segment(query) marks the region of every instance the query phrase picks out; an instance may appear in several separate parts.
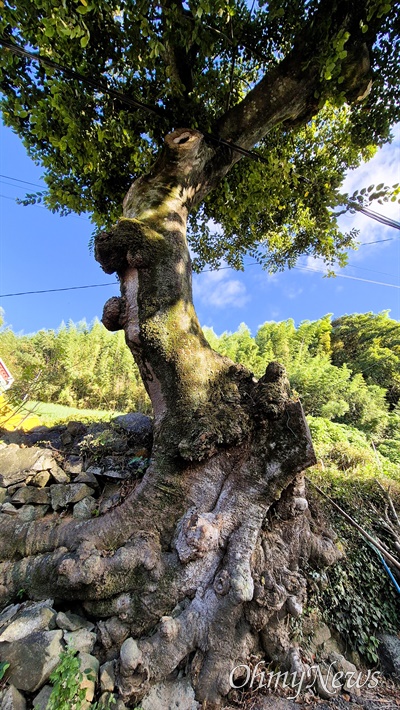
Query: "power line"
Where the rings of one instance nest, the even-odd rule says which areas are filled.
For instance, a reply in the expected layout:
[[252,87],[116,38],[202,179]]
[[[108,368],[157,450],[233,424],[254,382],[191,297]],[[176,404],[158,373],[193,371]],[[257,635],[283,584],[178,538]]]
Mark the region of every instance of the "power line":
[[89,285],[78,286],[61,288],[51,289],[32,291],[13,293],[5,294],[1,294],[0,298],[4,298],[8,297],[28,295],[50,293],[67,291],[85,289],[115,285],[120,282],[111,282],[108,283]]
[[[339,277],[373,284],[378,285],[396,288],[396,289],[400,289],[400,285],[398,285],[367,279],[362,278],[340,273],[336,273],[334,277]],[[293,268],[304,270],[316,273],[326,274],[326,272],[324,271],[303,266],[294,266]]]
[[[17,55],[40,63],[62,72],[68,77],[85,83],[93,89],[103,92],[127,105],[131,108],[141,109],[156,115],[160,118],[171,120],[169,113],[163,108],[151,106],[138,99],[134,99],[113,88],[109,87],[107,83],[97,82],[82,74],[64,66],[48,58],[30,52],[0,37],[0,44],[13,53]],[[205,138],[214,143],[221,145],[250,158],[257,161],[269,164],[268,160],[254,151],[250,151],[238,145],[224,139],[211,133],[205,132],[203,134]]]
[[19,182],[29,185],[38,187],[43,189],[43,188],[47,189],[45,185],[41,185],[21,179],[6,175],[0,174],[0,178],[2,178]]
[[369,208],[352,204],[351,208],[356,210],[373,219],[383,224],[394,228],[400,230],[400,222],[398,222],[381,214],[369,209]]
[[[107,283],[88,285],[43,290],[23,292],[4,294],[0,294],[0,298],[28,295],[50,293],[84,289],[101,287],[114,285],[118,285],[119,281]],[[349,275],[339,273],[335,276],[353,280],[400,289],[400,286],[394,284],[356,277]],[[304,266],[295,266],[292,268],[309,271],[315,273],[326,274],[323,270],[314,269]],[[224,266],[214,269],[205,269],[197,273],[203,273],[212,272],[235,268],[230,266]],[[258,262],[251,262],[244,265],[246,267],[259,265]]]
[[[58,70],[62,72],[68,77],[85,83],[93,89],[106,93],[110,96],[119,100],[127,105],[131,108],[141,109],[156,115],[161,118],[170,119],[168,112],[164,108],[151,106],[139,100],[130,97],[117,90],[113,89],[106,83],[96,82],[84,75],[54,61],[50,59],[28,51],[0,37],[0,44],[15,54]],[[203,134],[205,138],[214,143],[227,147],[231,150],[258,162],[261,162],[269,165],[269,161],[261,155],[253,151],[248,150],[238,145],[213,134],[205,131]],[[352,208],[388,226],[400,229],[400,223],[353,202]]]
[[[0,193],[0,198],[7,199],[12,201],[16,204],[18,205],[21,204],[16,201],[21,198],[15,197],[13,197],[6,195]],[[68,215],[63,215],[66,216],[70,216],[71,218],[84,220],[85,221],[90,221],[87,217],[83,217],[75,213],[68,213]],[[47,213],[51,212],[48,208],[43,205],[40,205],[34,202],[31,206],[37,207],[46,210]]]
[[371,245],[376,244],[391,241],[395,240],[395,238],[389,238],[387,239],[374,241],[368,242],[364,242],[359,245],[361,246]]

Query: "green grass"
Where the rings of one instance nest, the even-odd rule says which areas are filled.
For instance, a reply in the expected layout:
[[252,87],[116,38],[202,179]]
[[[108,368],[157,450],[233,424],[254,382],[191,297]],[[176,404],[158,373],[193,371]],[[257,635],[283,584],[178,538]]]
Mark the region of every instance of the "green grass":
[[109,410],[83,409],[56,404],[39,402],[32,400],[25,405],[25,409],[30,411],[38,416],[44,425],[49,426],[53,426],[59,423],[63,423],[72,420],[88,422],[93,421],[108,421],[116,416],[123,413]]

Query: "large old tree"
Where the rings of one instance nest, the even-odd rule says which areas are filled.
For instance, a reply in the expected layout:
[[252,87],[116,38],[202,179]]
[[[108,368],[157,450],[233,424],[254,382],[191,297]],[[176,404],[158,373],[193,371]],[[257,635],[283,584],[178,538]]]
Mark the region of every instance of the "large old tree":
[[[215,353],[205,341],[192,302],[190,243],[195,253],[194,268],[222,261],[241,269],[244,254],[250,254],[271,270],[294,264],[301,253],[321,256],[328,264],[341,259],[357,235],[339,233],[336,214],[351,203],[339,190],[344,174],[390,138],[390,127],[398,117],[398,3],[387,0],[278,0],[260,4],[224,0],[98,1],[6,0],[1,12],[3,119],[21,136],[31,157],[43,166],[48,190],[41,198],[51,210],[90,212],[99,230],[95,240],[95,255],[105,272],[118,274],[122,295],[107,302],[102,321],[110,330],[123,329],[154,407],[154,444],[151,464],[138,488],[116,509],[87,522],[45,520],[18,526],[10,519],[1,542],[3,603],[24,587],[33,598],[81,599],[89,613],[101,617],[123,614],[131,626],[131,638],[119,665],[119,688],[124,697],[138,700],[152,683],[166,677],[186,659],[197,699],[219,708],[228,692],[230,670],[255,651],[296,672],[302,667],[299,654],[288,633],[287,615],[298,615],[305,600],[304,565],[333,563],[337,554],[333,542],[309,515],[302,472],[315,458],[300,404],[291,399],[283,367],[272,362],[258,383],[248,370]],[[380,185],[372,195],[387,199],[388,191]],[[260,159],[243,154],[254,148]],[[15,47],[40,56],[38,61]]]

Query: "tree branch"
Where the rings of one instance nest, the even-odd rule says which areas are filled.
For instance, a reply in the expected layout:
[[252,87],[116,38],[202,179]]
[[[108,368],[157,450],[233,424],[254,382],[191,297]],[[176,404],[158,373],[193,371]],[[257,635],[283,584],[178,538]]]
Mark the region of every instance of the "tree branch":
[[[365,38],[360,29],[360,21],[365,16],[365,4],[355,2],[351,4],[342,0],[333,5],[326,0],[322,0],[316,13],[307,23],[290,52],[279,65],[271,69],[240,103],[230,109],[216,123],[215,130],[221,138],[237,143],[248,150],[259,142],[275,126],[280,123],[290,126],[300,122],[305,123],[317,112],[322,85],[321,72],[325,60],[327,47],[332,47],[335,38],[341,29],[350,33],[350,38],[346,46],[348,53],[345,75],[349,77],[348,86],[345,81],[340,90],[355,89],[356,79],[361,82],[370,68],[366,58]],[[225,172],[240,159],[240,154],[233,153],[229,166],[225,166]],[[327,88],[325,79],[324,91]]]

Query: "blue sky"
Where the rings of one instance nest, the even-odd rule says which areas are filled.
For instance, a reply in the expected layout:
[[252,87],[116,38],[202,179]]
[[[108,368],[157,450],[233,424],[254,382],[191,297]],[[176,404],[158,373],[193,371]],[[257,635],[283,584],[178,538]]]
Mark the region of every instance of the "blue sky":
[[[86,319],[89,323],[95,316],[100,317],[104,301],[119,292],[114,277],[103,274],[88,247],[92,226],[88,219],[76,216],[60,217],[39,206],[24,207],[16,204],[15,199],[36,188],[9,178],[40,184],[42,172],[27,156],[20,140],[10,129],[0,126],[0,294],[108,283],[105,287],[63,292],[0,298],[0,306],[4,309],[6,322],[17,332],[33,332],[42,328],[57,328],[62,321]],[[323,278],[324,265],[310,257],[300,259],[298,268],[270,276],[257,265],[248,266],[244,273],[226,269],[215,272],[208,271],[193,278],[195,303],[201,324],[213,327],[217,333],[236,330],[240,322],[245,322],[254,334],[259,325],[268,320],[294,319],[296,323],[306,319],[314,320],[332,312],[335,317],[348,313],[390,309],[392,318],[400,319],[400,232],[380,224],[361,214],[347,216],[343,222],[343,229],[359,227],[362,246],[349,256],[349,265],[339,271],[337,278]],[[347,177],[345,188],[350,192],[371,184],[400,182],[400,126],[395,130],[395,142],[383,148],[374,159]],[[392,203],[384,206],[376,205],[375,210],[399,221],[399,206]],[[368,241],[389,240],[383,243],[367,245]],[[397,288],[381,284],[391,284]]]

